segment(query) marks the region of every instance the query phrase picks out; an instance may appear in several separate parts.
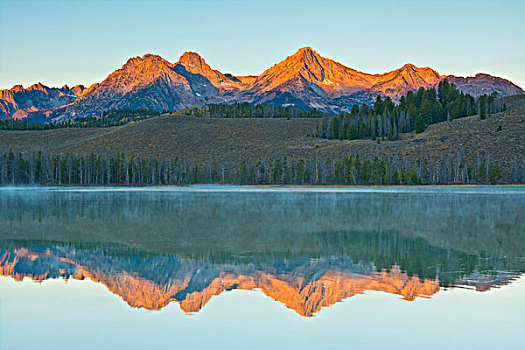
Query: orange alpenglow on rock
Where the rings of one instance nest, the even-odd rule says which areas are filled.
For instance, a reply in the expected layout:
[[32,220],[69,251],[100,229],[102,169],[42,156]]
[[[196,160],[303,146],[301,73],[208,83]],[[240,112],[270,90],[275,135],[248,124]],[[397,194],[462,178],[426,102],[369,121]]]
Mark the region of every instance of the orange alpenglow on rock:
[[361,294],[368,290],[380,291],[400,295],[406,300],[413,300],[417,297],[429,297],[438,292],[440,288],[438,281],[432,280],[421,281],[418,277],[411,277],[397,269],[393,271],[367,275],[354,274],[337,271],[327,271],[322,277],[315,281],[309,282],[289,276],[277,276],[264,273],[257,273],[253,276],[222,275],[211,283],[204,291],[191,293],[184,300],[178,301],[182,309],[186,312],[197,312],[204,306],[213,295],[217,295],[228,289],[250,290],[259,289],[267,296],[295,311],[302,316],[314,316],[321,308],[330,306],[356,294]]
[[[119,296],[132,307],[159,310],[175,300],[185,313],[197,313],[214,296],[229,290],[258,290],[302,316],[312,317],[324,307],[328,307],[345,299],[369,291],[379,291],[394,294],[409,302],[419,297],[428,298],[440,291],[439,281],[410,276],[395,265],[390,271],[376,272],[373,266],[352,264],[351,259],[342,257],[324,258],[293,263],[277,270],[274,266],[261,264],[233,265],[210,264],[204,261],[173,257],[145,258],[138,263],[134,258],[109,258],[99,253],[85,250],[74,250],[69,256],[66,249],[50,248],[36,251],[22,248],[12,250],[0,249],[0,274],[20,281],[27,277],[39,283],[47,279],[55,278],[83,280],[87,278],[105,285],[109,291]],[[452,285],[473,287],[484,292],[492,287],[508,284],[516,278],[516,274],[509,273],[487,274],[475,273],[460,278]]]
[[[21,280],[26,277],[39,282],[49,278],[70,278],[81,280],[88,278],[95,282],[104,284],[112,293],[118,295],[132,307],[159,310],[175,300],[186,313],[198,312],[214,295],[218,295],[227,290],[237,289],[242,290],[260,290],[269,297],[283,304],[303,316],[314,316],[321,308],[326,307],[367,290],[375,290],[399,295],[406,300],[413,300],[417,297],[430,297],[440,290],[439,282],[435,280],[421,280],[417,277],[411,277],[396,267],[389,272],[363,274],[341,269],[329,269],[320,277],[312,281],[294,274],[270,273],[259,267],[255,269],[249,274],[242,274],[220,271],[221,265],[214,266],[218,273],[205,287],[195,290],[190,286],[192,279],[200,273],[201,269],[193,270],[179,278],[171,278],[162,284],[141,276],[137,273],[123,270],[113,273],[106,273],[97,269],[90,269],[68,258],[54,255],[48,251],[40,252],[31,252],[26,249],[19,249],[14,251],[4,251],[0,256],[0,273],[4,276],[10,276],[17,280]],[[16,271],[17,264],[22,262],[26,271],[30,260],[40,273],[20,273]],[[47,263],[52,264],[53,271],[41,268]]]
[[[451,81],[461,90],[476,96],[495,92],[501,97],[524,93],[523,89],[504,79],[484,74],[466,78],[440,74],[429,67],[420,68],[412,64],[406,64],[401,68],[381,74],[368,74],[345,66],[333,60],[323,57],[310,47],[305,47],[256,76],[235,76],[212,69],[200,55],[194,52],[186,52],[174,64],[157,55],[148,54],[131,58],[122,66],[101,82],[93,84],[87,89],[82,86],[55,88],[50,88],[39,83],[25,89],[19,84],[10,89],[0,91],[0,119],[27,117],[48,120],[67,120],[79,116],[96,116],[105,110],[124,108],[129,109],[144,108],[172,111],[218,103],[246,102],[256,104],[268,103],[279,106],[293,105],[304,109],[317,108],[338,113],[349,109],[355,103],[373,103],[378,94],[396,100],[410,91],[435,87],[445,78]],[[25,112],[16,114],[21,110]]]

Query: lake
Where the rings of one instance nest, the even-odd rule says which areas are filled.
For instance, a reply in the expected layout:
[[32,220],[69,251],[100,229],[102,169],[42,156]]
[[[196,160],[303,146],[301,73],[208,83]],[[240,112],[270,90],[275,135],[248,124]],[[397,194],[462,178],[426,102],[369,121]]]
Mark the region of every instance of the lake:
[[378,349],[437,348],[525,349],[525,186],[395,187],[269,187],[191,186],[187,187],[101,188],[0,188],[0,349],[166,348],[265,349]]

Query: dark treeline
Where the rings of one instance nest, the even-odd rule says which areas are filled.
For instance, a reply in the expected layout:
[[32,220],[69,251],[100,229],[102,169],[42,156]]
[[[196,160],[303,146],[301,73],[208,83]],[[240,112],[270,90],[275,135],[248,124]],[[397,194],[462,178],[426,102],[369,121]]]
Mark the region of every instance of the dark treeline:
[[299,108],[290,106],[284,107],[278,107],[268,104],[262,104],[252,105],[246,102],[241,103],[225,104],[212,104],[204,108],[192,108],[185,110],[183,114],[196,116],[198,117],[221,118],[318,118],[329,115],[328,113],[322,112],[314,108],[308,111],[303,110]]
[[384,101],[379,95],[373,107],[363,104],[361,108],[357,105],[353,106],[350,113],[324,118],[321,124],[317,127],[316,135],[322,138],[346,140],[363,139],[374,139],[387,138],[394,141],[400,133],[412,132],[421,133],[429,125],[477,114],[483,119],[490,113],[496,113],[504,110],[505,106],[496,103],[497,94],[484,95],[477,98],[459,91],[454,84],[449,84],[446,79],[439,83],[437,91],[433,88],[427,89],[421,88],[415,93],[409,91],[406,96],[402,96],[397,106],[388,96]]
[[96,116],[86,117],[78,117],[68,121],[62,122],[52,122],[44,124],[12,119],[0,121],[0,130],[45,130],[63,128],[74,128],[97,127],[107,127],[123,125],[141,120],[146,119],[160,115],[160,112],[152,109],[113,109]]
[[396,157],[364,156],[344,156],[334,159],[326,159],[315,157],[304,159],[277,158],[268,160],[242,161],[237,166],[231,167],[214,160],[203,167],[188,161],[176,159],[171,160],[141,157],[131,157],[120,154],[113,156],[92,155],[87,156],[65,155],[46,155],[39,152],[29,155],[15,154],[11,151],[0,156],[0,184],[5,185],[11,184],[102,185],[170,185],[207,183],[230,184],[382,184],[390,185],[399,184],[482,183],[522,183],[524,178],[523,171],[515,162],[508,176],[503,177],[498,165],[491,162],[489,156],[478,154],[476,163],[468,163],[460,151],[455,158],[431,159],[427,157],[414,163],[400,160]]

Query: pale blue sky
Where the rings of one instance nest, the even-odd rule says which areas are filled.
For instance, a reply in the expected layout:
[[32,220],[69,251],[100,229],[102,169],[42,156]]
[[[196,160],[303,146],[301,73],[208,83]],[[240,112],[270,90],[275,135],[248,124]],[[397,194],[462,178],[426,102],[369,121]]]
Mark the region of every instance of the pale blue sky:
[[429,66],[444,74],[469,75],[482,72],[504,77],[525,88],[525,1],[366,1],[234,1],[48,1],[0,0],[0,88],[9,88],[16,84],[27,86],[39,81],[51,86],[90,84],[101,81],[110,73],[124,64],[129,57],[149,53],[157,54],[174,63],[184,51],[198,51],[214,69],[239,75],[258,74],[303,46],[311,46],[322,55],[350,67],[370,73],[379,73],[398,68],[408,62],[421,66]]
[[87,280],[46,280],[41,285],[27,279],[18,283],[11,278],[0,276],[0,348],[21,350],[102,349],[254,349],[415,349],[523,349],[525,342],[523,331],[525,324],[525,305],[522,301],[525,290],[525,278],[521,278],[511,284],[484,292],[462,289],[453,289],[437,293],[431,299],[417,298],[413,301],[402,300],[399,296],[382,292],[366,291],[323,309],[313,318],[302,317],[259,291],[236,290],[213,296],[203,309],[193,315],[185,315],[175,301],[159,312],[131,308],[118,296],[108,291],[104,285]]

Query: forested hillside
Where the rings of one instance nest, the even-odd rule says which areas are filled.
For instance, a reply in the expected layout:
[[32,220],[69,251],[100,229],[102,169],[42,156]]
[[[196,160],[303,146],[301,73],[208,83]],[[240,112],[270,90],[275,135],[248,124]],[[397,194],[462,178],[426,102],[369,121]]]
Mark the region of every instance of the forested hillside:
[[[322,139],[311,135],[320,122],[320,118],[215,118],[180,115],[164,115],[118,126],[102,128],[82,127],[27,131],[7,130],[0,131],[0,175],[2,184],[180,184],[203,183],[270,184],[415,184],[462,183],[520,183],[524,182],[525,126],[525,98],[517,96],[487,103],[487,113],[484,119],[475,115],[432,124],[422,133],[400,133],[398,139],[390,141],[387,137],[358,140]],[[508,109],[499,113],[492,113],[503,105],[509,105]],[[460,94],[460,100],[469,101]],[[389,104],[381,99],[380,105]],[[421,95],[430,94],[426,89]]]
[[140,109],[114,109],[103,112],[99,115],[88,117],[79,117],[63,122],[37,123],[28,121],[23,119],[19,120],[13,119],[0,121],[0,130],[45,130],[63,128],[79,128],[102,127],[108,127],[124,125],[130,123],[149,118],[159,116],[161,113],[155,110],[138,108]]
[[388,97],[384,100],[378,95],[374,106],[370,107],[363,103],[360,108],[356,103],[352,108],[350,113],[334,117],[326,117],[317,128],[316,135],[322,138],[346,140],[386,138],[390,140],[396,140],[400,133],[414,132],[419,133],[424,131],[426,127],[433,124],[478,114],[482,120],[489,114],[503,111],[507,107],[502,103],[496,103],[497,94],[479,96],[478,98],[460,91],[445,79],[439,83],[438,89],[431,88],[427,89],[421,88],[415,93],[409,91],[406,95],[401,97],[399,103],[395,103]]
[[191,115],[200,117],[221,118],[317,118],[331,115],[328,113],[322,112],[314,108],[310,110],[306,111],[302,109],[291,106],[283,107],[278,107],[268,104],[260,104],[252,105],[246,102],[241,103],[225,104],[212,104],[204,108],[194,108],[188,109],[183,113],[186,115]]

